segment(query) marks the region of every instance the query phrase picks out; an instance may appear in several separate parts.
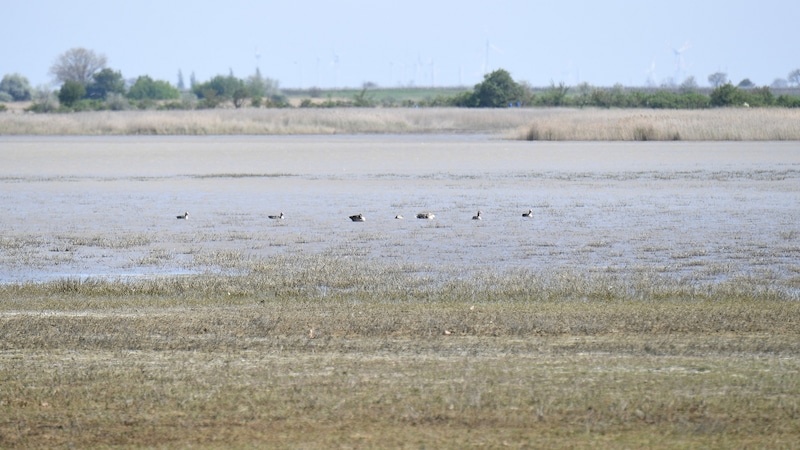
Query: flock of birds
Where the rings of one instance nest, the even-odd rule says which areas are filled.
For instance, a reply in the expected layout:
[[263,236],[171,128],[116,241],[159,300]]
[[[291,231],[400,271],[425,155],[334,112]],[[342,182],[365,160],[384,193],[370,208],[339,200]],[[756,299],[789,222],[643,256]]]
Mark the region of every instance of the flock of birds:
[[[354,222],[366,222],[366,217],[360,213],[358,214],[349,216],[350,220]],[[427,212],[416,214],[416,219],[425,219],[430,220],[435,218],[434,214]],[[282,211],[279,215],[269,215],[268,218],[275,220],[281,220],[286,217]],[[190,216],[188,211],[177,216],[177,219],[187,220]],[[482,220],[482,212],[479,210],[476,215],[471,218],[474,220]],[[528,212],[523,213],[521,217],[533,217],[533,211],[529,209]],[[394,219],[403,219],[403,215],[396,215]]]

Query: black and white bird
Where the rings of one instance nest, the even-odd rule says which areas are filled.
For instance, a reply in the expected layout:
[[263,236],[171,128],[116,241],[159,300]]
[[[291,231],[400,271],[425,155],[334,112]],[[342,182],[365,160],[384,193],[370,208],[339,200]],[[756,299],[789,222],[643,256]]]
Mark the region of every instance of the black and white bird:
[[360,214],[349,216],[349,218],[354,222],[365,222],[366,220],[366,218],[362,215],[364,214],[358,213]]
[[268,218],[271,219],[284,219],[284,217],[285,217],[283,212],[281,212],[280,215],[269,215]]
[[184,212],[186,213],[177,216],[177,219],[188,219],[189,215],[189,212]]
[[527,212],[522,214],[522,217],[533,217],[533,212],[534,211],[530,210]]

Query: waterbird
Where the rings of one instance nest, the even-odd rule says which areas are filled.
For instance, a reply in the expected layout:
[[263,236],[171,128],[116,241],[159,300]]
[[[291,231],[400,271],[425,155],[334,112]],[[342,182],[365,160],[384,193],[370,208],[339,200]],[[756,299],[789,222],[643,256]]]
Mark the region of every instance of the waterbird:
[[523,213],[522,216],[523,217],[533,217],[533,211],[531,210],[530,209],[527,213]]
[[364,214],[358,213],[360,214],[349,216],[349,217],[352,221],[357,222],[365,222],[366,220],[366,218],[362,215]]
[[395,216],[395,219],[403,219],[403,216],[398,214],[398,215]]
[[472,220],[482,220],[481,213],[481,211],[478,211],[476,215],[472,217]]
[[177,219],[188,219],[190,213],[186,212],[185,213],[177,216]]
[[284,217],[285,217],[283,212],[281,212],[280,215],[269,215],[268,218],[271,219],[284,219]]
[[431,213],[427,212],[423,212],[425,213],[420,213],[416,215],[416,218],[419,219],[434,219],[435,215]]

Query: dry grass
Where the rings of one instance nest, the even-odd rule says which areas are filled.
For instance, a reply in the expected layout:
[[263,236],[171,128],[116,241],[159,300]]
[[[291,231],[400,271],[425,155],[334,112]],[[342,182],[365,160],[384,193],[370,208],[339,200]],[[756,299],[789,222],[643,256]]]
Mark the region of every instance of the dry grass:
[[0,295],[0,447],[267,447],[272,448],[375,447],[626,447],[794,447],[800,440],[800,307],[791,291],[751,288],[745,279],[735,286],[689,286],[668,280],[597,277],[576,274],[486,273],[467,279],[431,277],[418,267],[365,265],[321,256],[260,261],[220,253],[230,267],[247,272],[241,275],[150,278],[131,282],[68,279],[39,284],[3,285]]
[[0,135],[226,135],[412,133],[489,133],[517,139],[581,141],[585,140],[618,141],[641,140],[755,140],[800,140],[800,110],[772,108],[745,108],[698,110],[632,110],[564,109],[471,109],[437,108],[411,109],[349,108],[345,109],[255,109],[229,110],[85,112],[68,114],[0,114]]

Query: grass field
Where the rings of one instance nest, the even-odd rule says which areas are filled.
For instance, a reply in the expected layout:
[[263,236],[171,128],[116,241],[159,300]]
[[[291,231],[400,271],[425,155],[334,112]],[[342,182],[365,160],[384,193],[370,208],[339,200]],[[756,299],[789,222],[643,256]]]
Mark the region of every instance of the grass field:
[[337,259],[304,258],[252,264],[247,275],[170,277],[128,282],[76,279],[0,286],[0,447],[259,447],[282,448],[356,447],[443,448],[486,447],[623,447],[627,448],[754,447],[793,448],[800,442],[800,304],[785,291],[751,290],[745,281],[723,286],[693,286],[667,281],[646,283],[566,274],[492,273],[466,280],[437,281],[393,267],[365,267]]
[[482,133],[513,139],[575,141],[687,140],[692,141],[765,141],[800,140],[800,110],[772,108],[741,108],[698,110],[644,110],[544,109],[388,108],[282,109],[250,109],[224,109],[185,111],[113,111],[60,114],[34,114],[12,113],[0,114],[0,135],[212,135],[381,134]]

